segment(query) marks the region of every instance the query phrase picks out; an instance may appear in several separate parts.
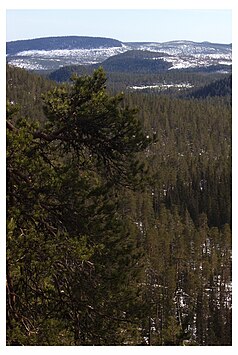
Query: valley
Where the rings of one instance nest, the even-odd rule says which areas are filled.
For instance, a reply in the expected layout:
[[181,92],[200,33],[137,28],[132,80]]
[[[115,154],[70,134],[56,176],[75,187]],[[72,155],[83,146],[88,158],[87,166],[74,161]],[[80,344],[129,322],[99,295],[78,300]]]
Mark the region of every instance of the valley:
[[7,43],[6,89],[7,101],[7,345],[100,346],[108,345],[151,346],[230,346],[232,342],[232,198],[231,192],[232,174],[232,66],[231,45],[185,41],[174,41],[163,43],[124,43],[112,39],[70,36],[11,42]]
[[88,65],[102,63],[107,59],[113,56],[116,56],[129,51],[149,51],[156,56],[150,60],[157,60],[156,54],[160,53],[160,57],[168,66],[166,70],[189,69],[195,70],[198,68],[204,68],[208,66],[217,66],[217,70],[229,73],[231,68],[232,60],[231,53],[232,51],[231,44],[217,44],[206,42],[199,43],[188,41],[175,41],[160,43],[142,43],[138,42],[124,43],[116,40],[85,37],[58,37],[54,38],[42,38],[41,41],[37,40],[31,40],[11,42],[7,43],[7,60],[9,64],[29,70],[40,71],[54,71],[64,66],[75,65]]

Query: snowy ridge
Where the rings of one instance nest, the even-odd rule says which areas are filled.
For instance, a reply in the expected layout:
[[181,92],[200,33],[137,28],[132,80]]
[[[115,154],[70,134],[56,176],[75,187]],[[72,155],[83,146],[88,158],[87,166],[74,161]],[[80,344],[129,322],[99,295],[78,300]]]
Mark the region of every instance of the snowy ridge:
[[[56,70],[63,66],[74,65],[87,65],[100,63],[112,56],[123,53],[130,50],[136,50],[153,52],[162,54],[159,59],[157,56],[149,58],[155,60],[162,59],[173,65],[168,70],[189,68],[204,67],[214,65],[227,65],[228,72],[232,63],[232,48],[230,44],[216,44],[205,42],[199,43],[188,41],[170,41],[172,42],[157,43],[153,42],[143,43],[123,43],[119,42],[120,46],[113,46],[109,45],[108,47],[98,45],[88,48],[72,48],[65,43],[61,44],[61,47],[54,49],[50,48],[38,49],[21,50],[20,44],[12,55],[10,51],[7,54],[7,60],[9,64],[31,70]],[[24,49],[24,44],[21,48]]]
[[87,65],[94,64],[102,62],[108,58],[117,54],[125,52],[129,49],[125,46],[120,47],[101,48],[83,49],[69,49],[47,50],[34,50],[24,51],[20,52],[13,56],[7,56],[8,63],[12,65],[30,70],[55,70],[63,66],[72,65]]
[[175,69],[192,68],[199,67],[203,67],[211,65],[217,65],[221,64],[228,65],[232,65],[232,49],[230,45],[224,45],[208,43],[209,42],[201,43],[197,43],[189,41],[170,41],[172,42],[158,43],[149,43],[137,44],[137,49],[141,50],[145,50],[153,52],[162,52],[167,54],[170,56],[166,56],[162,59],[171,63],[172,63],[172,67],[167,70]]

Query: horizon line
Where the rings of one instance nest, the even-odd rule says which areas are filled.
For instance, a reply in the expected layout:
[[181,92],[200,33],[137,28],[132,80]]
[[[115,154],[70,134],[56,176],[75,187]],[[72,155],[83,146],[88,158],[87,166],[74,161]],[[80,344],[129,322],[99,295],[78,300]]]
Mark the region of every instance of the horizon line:
[[179,41],[183,42],[204,43],[219,44],[232,45],[232,42],[213,42],[205,40],[201,41],[197,41],[189,39],[176,39],[164,41],[122,41],[115,38],[99,36],[78,35],[73,34],[71,35],[57,35],[36,37],[32,38],[28,38],[12,40],[6,40],[6,43],[16,42],[23,41],[28,41],[40,39],[55,38],[60,38],[65,37],[63,38],[72,37],[91,38],[110,39],[118,41],[122,43],[162,43],[175,42],[179,42]]

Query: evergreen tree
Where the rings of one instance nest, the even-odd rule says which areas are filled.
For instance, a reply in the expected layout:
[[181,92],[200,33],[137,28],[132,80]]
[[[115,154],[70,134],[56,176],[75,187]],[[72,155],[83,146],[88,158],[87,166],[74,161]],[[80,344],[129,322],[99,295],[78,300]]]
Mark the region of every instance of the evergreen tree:
[[136,120],[134,110],[120,107],[122,96],[110,97],[105,90],[105,74],[100,69],[91,77],[77,78],[71,88],[57,88],[45,96],[45,114],[48,119],[41,128],[36,122],[19,118],[14,124],[11,122],[13,113],[11,104],[8,110],[8,150],[7,154],[8,196],[7,284],[8,326],[8,344],[37,345],[110,345],[123,343],[122,333],[129,330],[127,324],[138,325],[137,314],[131,311],[131,306],[138,308],[135,304],[140,303],[139,291],[136,286],[140,268],[140,247],[137,241],[138,230],[121,215],[118,200],[118,190],[121,185],[134,189],[143,184],[143,165],[137,161],[136,154],[147,147],[149,143]]
[[[44,96],[44,106],[41,97],[42,93],[51,88],[52,83],[24,71],[8,67],[7,92],[9,100],[7,107],[7,173],[8,181],[7,208],[7,344],[13,345],[230,345],[232,320],[231,271],[231,108],[229,100],[219,97],[200,99],[181,99],[171,94],[165,96],[152,92],[142,93],[128,92],[125,96],[110,94],[106,89],[105,73],[100,69],[91,76],[76,77],[71,84],[58,85]],[[170,73],[157,76],[162,80],[188,80],[200,86],[213,80],[197,73]],[[154,78],[145,74],[133,76],[129,73],[123,75],[109,74],[117,90],[124,79],[124,88],[134,80],[153,83]]]

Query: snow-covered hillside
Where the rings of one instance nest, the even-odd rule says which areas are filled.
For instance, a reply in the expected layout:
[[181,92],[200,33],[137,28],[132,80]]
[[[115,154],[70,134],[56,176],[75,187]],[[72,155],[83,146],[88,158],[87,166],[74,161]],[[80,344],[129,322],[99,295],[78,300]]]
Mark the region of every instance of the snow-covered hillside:
[[45,50],[32,50],[24,51],[20,52],[13,56],[7,56],[7,60],[11,65],[23,68],[30,70],[55,70],[63,66],[72,65],[86,65],[99,63],[110,57],[128,50],[126,46],[121,47],[100,48],[84,49],[67,49]]
[[7,62],[12,65],[30,70],[48,70],[53,71],[63,66],[72,65],[86,65],[100,63],[112,56],[123,53],[130,50],[142,50],[146,51],[164,53],[163,60],[172,64],[168,70],[188,68],[204,67],[214,65],[226,65],[229,72],[229,67],[232,63],[232,49],[231,44],[216,44],[205,42],[199,43],[188,41],[174,41],[162,43],[134,43],[123,43],[116,40],[106,39],[102,42],[103,39],[92,38],[88,37],[88,44],[84,37],[78,37],[74,40],[70,37],[62,37],[62,41],[55,41],[52,47],[52,38],[41,39],[40,46],[36,40],[31,40],[11,42],[7,42]]
[[161,52],[165,53],[169,55],[164,57],[164,60],[172,63],[172,67],[169,68],[169,70],[175,69],[179,69],[197,67],[203,67],[211,65],[226,65],[230,66],[232,63],[232,49],[231,45],[227,44],[215,44],[207,42],[198,43],[190,41],[170,41],[172,42],[156,43],[132,43],[130,44],[133,49],[145,50],[153,52]]

